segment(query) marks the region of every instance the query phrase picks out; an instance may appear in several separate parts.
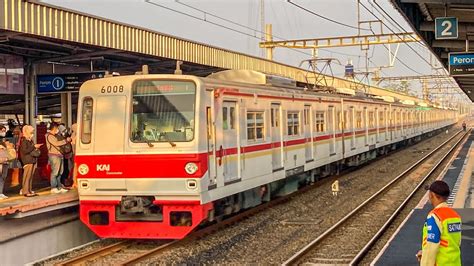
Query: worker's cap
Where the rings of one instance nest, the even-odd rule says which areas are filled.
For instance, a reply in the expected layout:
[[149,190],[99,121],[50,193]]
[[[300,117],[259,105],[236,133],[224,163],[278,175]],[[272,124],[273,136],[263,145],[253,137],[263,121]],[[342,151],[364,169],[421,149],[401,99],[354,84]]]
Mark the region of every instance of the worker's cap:
[[425,189],[433,192],[434,193],[443,197],[449,197],[450,193],[450,190],[448,184],[443,181],[442,181],[439,180],[434,182],[430,185],[425,187]]

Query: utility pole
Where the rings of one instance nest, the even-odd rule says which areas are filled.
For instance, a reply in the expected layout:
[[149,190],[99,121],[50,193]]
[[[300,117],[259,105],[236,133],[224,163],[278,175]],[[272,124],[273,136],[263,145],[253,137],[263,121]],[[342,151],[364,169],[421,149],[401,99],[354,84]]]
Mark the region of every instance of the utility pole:
[[[262,33],[261,38],[262,42],[266,41],[267,37],[266,39],[267,34],[265,20],[265,13],[264,0],[260,0],[260,17],[261,35]],[[261,56],[264,57],[266,52],[266,49],[262,49],[261,52]]]

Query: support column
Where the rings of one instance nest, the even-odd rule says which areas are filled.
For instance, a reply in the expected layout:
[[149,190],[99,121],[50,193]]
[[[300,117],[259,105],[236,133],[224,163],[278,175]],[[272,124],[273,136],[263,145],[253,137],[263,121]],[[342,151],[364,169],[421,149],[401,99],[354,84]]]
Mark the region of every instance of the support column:
[[[267,42],[271,42],[273,41],[272,32],[272,24],[266,24],[265,31],[265,41]],[[266,48],[266,59],[271,60],[273,60],[273,49],[275,48]]]
[[[36,64],[32,63],[31,62],[30,70],[31,70],[29,74],[30,76],[29,93],[29,105],[28,122],[35,130],[36,132],[36,104],[37,106],[36,99]],[[37,137],[36,133],[35,135],[35,139]]]
[[29,89],[32,85],[32,63],[28,62],[25,69],[25,73],[24,96],[24,100],[25,104],[24,107],[24,111],[23,124],[29,124]]
[[73,118],[72,111],[72,94],[73,93],[69,92],[67,94],[67,121],[66,126],[69,128],[71,128]]
[[62,93],[61,95],[60,93],[61,105],[61,122],[67,124],[68,118],[68,104],[67,99],[68,101],[67,93]]

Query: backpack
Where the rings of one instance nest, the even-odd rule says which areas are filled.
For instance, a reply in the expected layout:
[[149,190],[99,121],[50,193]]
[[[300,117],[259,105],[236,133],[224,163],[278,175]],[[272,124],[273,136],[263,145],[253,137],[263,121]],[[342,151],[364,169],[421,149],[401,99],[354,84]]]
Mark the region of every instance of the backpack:
[[[70,155],[72,152],[72,146],[70,142],[68,142],[64,145],[59,146],[59,147],[54,145],[48,140],[48,136],[53,134],[47,133],[49,134],[46,138],[47,142],[52,146],[59,150],[60,153],[64,156]],[[55,134],[57,135],[53,135],[58,141],[65,140],[65,138],[60,134]]]

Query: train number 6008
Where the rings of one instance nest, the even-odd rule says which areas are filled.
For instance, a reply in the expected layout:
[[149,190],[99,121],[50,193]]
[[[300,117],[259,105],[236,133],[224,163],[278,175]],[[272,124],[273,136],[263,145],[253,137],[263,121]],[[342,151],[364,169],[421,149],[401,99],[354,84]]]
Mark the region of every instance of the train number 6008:
[[124,86],[122,85],[118,85],[120,86],[114,85],[116,86],[103,86],[101,89],[101,93],[122,93],[124,90]]

